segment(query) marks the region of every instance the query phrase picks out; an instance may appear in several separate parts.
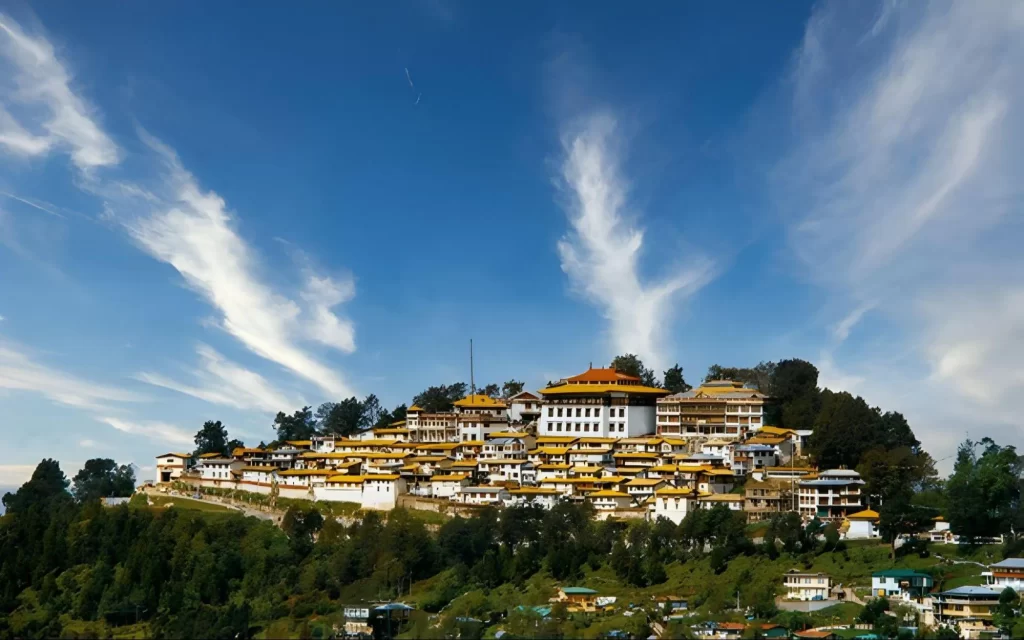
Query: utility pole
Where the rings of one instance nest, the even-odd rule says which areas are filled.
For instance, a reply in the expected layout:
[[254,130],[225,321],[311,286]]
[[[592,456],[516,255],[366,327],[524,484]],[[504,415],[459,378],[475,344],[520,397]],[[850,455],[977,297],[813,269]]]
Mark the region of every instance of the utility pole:
[[471,390],[471,395],[475,395],[476,391],[475,387],[474,370],[473,347],[473,341],[471,337],[470,342],[470,356]]

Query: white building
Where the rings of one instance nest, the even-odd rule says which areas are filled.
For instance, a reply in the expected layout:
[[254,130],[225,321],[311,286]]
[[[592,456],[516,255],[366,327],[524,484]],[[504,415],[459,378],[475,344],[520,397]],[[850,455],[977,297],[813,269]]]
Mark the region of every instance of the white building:
[[1020,595],[1024,590],[1024,558],[1009,558],[989,566],[989,571],[981,573],[986,579],[987,585],[1000,591],[1009,586]]
[[458,414],[451,412],[428,413],[422,408],[414,404],[407,409],[405,426],[409,431],[410,440],[414,442],[459,442]]
[[710,509],[718,505],[723,505],[734,511],[742,511],[745,503],[745,498],[743,495],[728,493],[717,493],[708,495],[701,495],[698,499],[698,504],[701,508]]
[[471,482],[468,476],[460,474],[452,474],[448,475],[440,475],[431,477],[430,482],[432,497],[443,499],[450,499],[464,488],[470,486]]
[[592,503],[597,512],[604,512],[630,508],[633,503],[632,497],[627,493],[620,491],[609,489],[591,492],[587,497]]
[[861,487],[865,484],[856,471],[843,469],[821,471],[816,478],[798,481],[798,498],[800,513],[806,518],[817,517],[824,520],[841,520],[848,514],[862,511],[862,494]]
[[178,479],[182,474],[191,468],[191,454],[187,453],[176,453],[175,452],[162,454],[156,457],[156,483],[169,483]]
[[878,525],[880,517],[877,511],[869,509],[846,515],[846,527],[845,538],[850,539],[867,539],[879,537]]
[[399,496],[406,493],[406,481],[397,474],[376,474],[364,476],[364,481],[362,487],[362,499],[361,504],[364,509],[371,509],[390,510],[396,508]]
[[471,487],[463,487],[453,498],[461,503],[475,505],[498,505],[508,500],[510,495],[508,490],[503,487],[497,486],[475,486]]
[[628,494],[635,502],[639,504],[649,497],[653,496],[657,490],[669,487],[669,483],[663,479],[657,478],[635,478],[625,483],[625,489]]
[[784,586],[787,592],[785,598],[791,600],[809,601],[816,600],[828,600],[831,588],[831,580],[829,576],[823,573],[805,573],[799,572],[794,569],[784,574]]
[[655,399],[668,394],[666,390],[642,385],[640,379],[612,369],[592,369],[581,374],[562,380],[556,385],[539,391],[543,397],[542,410],[538,425],[538,436],[567,436],[629,437],[653,434],[655,427]]
[[763,424],[763,406],[767,398],[757,390],[746,388],[742,383],[726,380],[707,381],[696,389],[660,398],[657,403],[657,431],[659,435],[686,438],[742,439],[748,432],[759,430]]
[[241,476],[241,468],[245,465],[243,461],[229,458],[202,458],[196,466],[204,485],[211,486],[219,486],[224,483],[235,483]]
[[497,437],[489,440],[485,440],[479,457],[479,461],[505,459],[518,459],[522,460],[527,458],[527,447],[523,439],[510,437]]
[[509,497],[507,501],[507,506],[524,506],[532,504],[538,505],[546,509],[552,508],[562,497],[562,493],[555,489],[551,488],[527,487],[509,490]]
[[481,460],[478,465],[481,474],[486,474],[490,482],[511,482],[524,483],[524,478],[528,477],[531,483],[536,481],[536,471],[533,464],[524,459],[497,459],[495,460]]
[[678,525],[688,513],[697,507],[697,495],[692,489],[678,488],[662,488],[655,491],[654,499],[651,505],[651,516],[653,520],[663,516]]
[[734,473],[740,475],[746,475],[756,470],[777,466],[779,459],[779,450],[774,446],[763,444],[753,444],[743,443],[734,445],[729,454],[728,461]]
[[238,488],[245,491],[250,491],[256,493],[269,493],[274,483],[277,483],[277,476],[278,468],[271,466],[256,466],[248,465],[241,468],[241,477]]
[[511,423],[530,423],[535,421],[541,416],[541,396],[524,390],[508,399],[508,418]]

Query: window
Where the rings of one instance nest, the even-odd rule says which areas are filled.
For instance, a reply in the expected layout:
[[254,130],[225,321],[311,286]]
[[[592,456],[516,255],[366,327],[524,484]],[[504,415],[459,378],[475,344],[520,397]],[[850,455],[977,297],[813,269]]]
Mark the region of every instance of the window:
[[585,417],[590,417],[591,415],[591,407],[590,409],[589,407],[585,409]]
[[584,426],[584,432],[589,432],[590,428],[590,424],[589,423],[585,423]]
[[575,412],[575,416],[577,417],[581,417],[582,413],[582,409],[580,407],[576,407]]
[[558,409],[557,407],[557,415],[558,417],[562,417],[563,415],[563,410],[560,406]]
[[625,417],[625,409],[624,407],[620,407],[619,410],[619,417]]
[[578,432],[580,431],[580,424],[578,423],[576,424],[575,425],[575,431]]
[[596,417],[600,417],[601,413],[601,409],[599,407],[594,409],[594,416]]

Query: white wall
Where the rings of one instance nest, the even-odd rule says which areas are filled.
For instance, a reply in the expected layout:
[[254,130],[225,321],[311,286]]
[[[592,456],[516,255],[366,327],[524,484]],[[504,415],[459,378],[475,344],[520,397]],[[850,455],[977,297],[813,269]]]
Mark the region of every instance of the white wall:
[[361,484],[352,484],[336,485],[332,485],[313,488],[315,500],[360,503],[362,502],[362,491]]
[[[636,437],[655,434],[656,430],[656,406],[629,406],[627,409],[627,432],[626,437]],[[619,433],[615,434],[622,437]]]

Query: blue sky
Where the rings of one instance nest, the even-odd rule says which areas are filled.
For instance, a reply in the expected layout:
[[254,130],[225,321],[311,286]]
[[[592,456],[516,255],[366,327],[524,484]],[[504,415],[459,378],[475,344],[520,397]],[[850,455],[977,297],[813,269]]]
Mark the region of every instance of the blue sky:
[[666,3],[634,7],[616,3],[529,3],[512,7],[435,0],[385,6],[324,3],[294,8],[233,3],[0,5],[0,431],[0,485],[21,482],[42,456],[58,457],[72,473],[89,456],[136,462],[146,478],[155,453],[186,448],[203,420],[220,419],[246,441],[271,440],[273,412],[372,392],[392,407],[429,385],[468,379],[467,342],[475,339],[477,382],[524,379],[531,388],[632,350],[661,370],[678,361],[696,382],[710,364],[751,365],[763,360],[802,356],[820,366],[822,384],[864,395],[871,404],[903,412],[936,459],[948,457],[966,434],[1020,444],[1021,428],[1012,404],[1024,383],[1024,302],[1020,193],[1024,8],[1014,3],[752,4],[729,8]]

